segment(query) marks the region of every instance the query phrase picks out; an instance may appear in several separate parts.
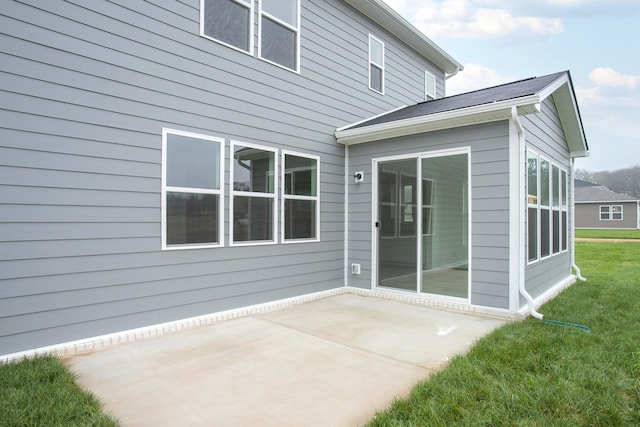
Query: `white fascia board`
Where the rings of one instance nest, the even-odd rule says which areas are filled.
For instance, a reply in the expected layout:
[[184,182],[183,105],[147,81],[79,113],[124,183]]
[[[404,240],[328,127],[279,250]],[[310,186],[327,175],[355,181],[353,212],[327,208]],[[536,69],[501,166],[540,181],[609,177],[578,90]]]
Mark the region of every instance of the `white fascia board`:
[[[516,107],[521,115],[540,112],[540,98],[537,94],[525,97],[502,101],[422,116],[399,120],[352,129],[342,128],[335,133],[337,141],[342,144],[350,145],[438,130],[508,119],[511,117],[511,107]],[[349,124],[346,128],[353,126]]]

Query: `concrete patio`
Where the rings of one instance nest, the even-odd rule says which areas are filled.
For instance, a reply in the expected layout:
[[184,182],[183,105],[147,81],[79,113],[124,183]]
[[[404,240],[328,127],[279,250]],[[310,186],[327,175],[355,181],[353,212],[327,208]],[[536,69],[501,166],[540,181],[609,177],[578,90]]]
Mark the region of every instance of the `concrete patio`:
[[350,294],[343,294],[267,313],[258,314],[119,345],[68,359],[67,364],[78,377],[78,384],[95,394],[102,402],[106,411],[120,420],[123,426],[357,426],[365,423],[397,397],[406,395],[415,383],[443,367],[453,355],[465,352],[479,338],[503,324],[506,320],[445,311],[389,300]]

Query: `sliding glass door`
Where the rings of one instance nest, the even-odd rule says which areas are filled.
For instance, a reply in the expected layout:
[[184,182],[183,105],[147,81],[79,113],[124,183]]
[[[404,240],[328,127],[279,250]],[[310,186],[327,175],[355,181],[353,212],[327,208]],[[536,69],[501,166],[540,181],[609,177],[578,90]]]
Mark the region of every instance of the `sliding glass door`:
[[469,171],[469,153],[465,151],[430,153],[399,159],[377,161],[376,251],[377,286],[457,298],[468,298],[469,286],[469,193],[468,189]]

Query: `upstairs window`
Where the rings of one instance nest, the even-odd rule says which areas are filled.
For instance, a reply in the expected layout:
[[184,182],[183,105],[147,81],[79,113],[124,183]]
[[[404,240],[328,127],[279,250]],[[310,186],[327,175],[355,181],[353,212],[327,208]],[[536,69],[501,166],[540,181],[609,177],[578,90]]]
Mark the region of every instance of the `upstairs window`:
[[369,35],[369,88],[384,95],[384,77],[385,72],[384,67],[384,62],[385,50],[384,43],[372,35]]
[[163,129],[162,174],[163,179],[162,192],[162,243],[164,249],[191,247],[222,246],[223,208],[223,175],[224,143],[223,139],[174,130]]
[[309,240],[319,240],[319,157],[299,154],[285,151],[283,155],[284,160],[283,171],[284,176],[283,185],[283,204],[282,211],[283,215],[284,241]]
[[425,72],[425,101],[433,100],[436,99],[436,79],[434,75],[426,71]]
[[299,46],[299,13],[300,5],[299,0],[262,0],[260,3],[261,7],[260,16],[260,49],[259,56],[264,59],[289,69],[296,71],[298,70]]
[[245,52],[252,53],[253,25],[253,0],[201,0],[201,18],[200,22],[201,28],[201,34],[208,37]]

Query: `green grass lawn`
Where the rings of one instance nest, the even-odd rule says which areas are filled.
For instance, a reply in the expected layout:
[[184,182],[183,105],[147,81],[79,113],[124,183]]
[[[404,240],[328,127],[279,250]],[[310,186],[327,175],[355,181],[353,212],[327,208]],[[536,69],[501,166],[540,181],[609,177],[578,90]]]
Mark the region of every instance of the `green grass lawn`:
[[597,229],[575,229],[575,237],[580,238],[601,238],[624,239],[640,239],[640,230],[619,230]]
[[395,401],[386,411],[380,413],[370,422],[372,426],[640,426],[640,319],[638,307],[640,300],[640,243],[577,242],[576,246],[577,262],[588,281],[577,283],[540,309],[545,318],[586,325],[593,329],[591,333],[546,324],[533,318],[509,324],[480,340],[467,355],[455,357],[446,369],[414,387],[408,398]]
[[74,378],[65,367],[61,361],[52,357],[45,356],[28,359],[0,366],[0,426],[7,427],[30,426],[118,426],[116,422],[103,414],[97,401],[92,395],[79,389],[74,382]]
[[[586,325],[592,329],[591,333],[546,324],[534,319],[511,323],[480,340],[467,355],[454,357],[447,368],[414,387],[409,397],[395,402],[369,423],[373,426],[640,426],[640,317],[637,312],[640,299],[640,243],[577,242],[576,246],[577,262],[588,281],[577,283],[540,309],[545,318]],[[72,376],[56,358],[40,357],[0,366],[0,426],[116,426],[116,422],[102,415],[96,400],[75,385]]]

